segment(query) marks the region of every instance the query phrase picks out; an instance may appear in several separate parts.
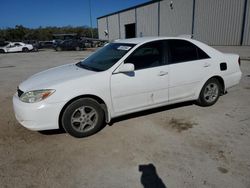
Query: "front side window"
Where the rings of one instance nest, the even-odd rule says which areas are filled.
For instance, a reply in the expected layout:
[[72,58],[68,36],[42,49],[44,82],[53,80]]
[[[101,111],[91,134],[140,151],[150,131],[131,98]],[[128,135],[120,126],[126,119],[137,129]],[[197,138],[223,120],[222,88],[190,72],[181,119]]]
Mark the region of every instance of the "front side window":
[[126,54],[135,46],[135,44],[119,43],[110,43],[93,54],[85,60],[82,61],[77,64],[79,66],[83,68],[95,71],[104,71],[110,68],[116,63]]
[[209,58],[209,56],[203,51],[195,45],[190,42],[183,40],[168,40],[168,45],[169,53],[168,62],[171,63],[177,63],[196,60]]
[[125,63],[130,63],[134,64],[135,68],[135,70],[138,70],[148,68],[155,67],[159,66],[164,65],[163,50],[163,42],[161,41],[154,41],[156,42],[151,42],[143,45],[139,47],[125,60]]

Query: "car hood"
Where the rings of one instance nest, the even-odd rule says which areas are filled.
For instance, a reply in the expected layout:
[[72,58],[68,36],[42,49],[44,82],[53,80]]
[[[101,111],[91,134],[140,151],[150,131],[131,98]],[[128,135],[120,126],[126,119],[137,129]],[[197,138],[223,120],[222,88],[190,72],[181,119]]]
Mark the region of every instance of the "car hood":
[[81,77],[85,77],[94,74],[96,74],[96,72],[91,71],[78,67],[74,64],[68,64],[66,65],[65,65],[49,69],[42,72],[36,74],[32,76],[20,84],[19,87],[21,90],[25,92],[38,89],[54,89],[55,85],[68,81],[70,81]]

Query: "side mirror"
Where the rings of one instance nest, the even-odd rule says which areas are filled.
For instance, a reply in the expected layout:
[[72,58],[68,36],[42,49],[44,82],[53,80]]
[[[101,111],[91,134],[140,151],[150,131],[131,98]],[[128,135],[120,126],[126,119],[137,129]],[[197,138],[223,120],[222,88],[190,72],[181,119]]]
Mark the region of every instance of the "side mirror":
[[135,69],[134,64],[130,63],[126,63],[122,65],[121,65],[116,72],[117,73],[125,73],[134,72]]

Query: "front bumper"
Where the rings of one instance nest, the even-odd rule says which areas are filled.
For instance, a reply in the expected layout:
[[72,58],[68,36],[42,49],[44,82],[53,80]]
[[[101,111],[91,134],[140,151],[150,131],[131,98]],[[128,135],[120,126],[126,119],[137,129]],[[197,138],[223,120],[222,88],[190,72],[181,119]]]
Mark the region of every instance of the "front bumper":
[[49,130],[54,129],[58,129],[59,127],[58,121],[60,112],[63,107],[65,103],[64,102],[54,103],[49,104],[43,101],[42,102],[34,103],[25,103],[19,100],[19,98],[16,93],[13,97],[13,106],[16,118],[20,124],[27,128],[28,129],[36,131]]

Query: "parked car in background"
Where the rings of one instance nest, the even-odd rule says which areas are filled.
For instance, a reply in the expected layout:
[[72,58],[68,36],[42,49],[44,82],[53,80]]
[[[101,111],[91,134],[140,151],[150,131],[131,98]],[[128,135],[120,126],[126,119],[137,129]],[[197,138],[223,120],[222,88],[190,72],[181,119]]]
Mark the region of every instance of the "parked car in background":
[[96,47],[101,47],[108,43],[108,41],[106,40],[94,40],[93,43],[93,47],[98,48]]
[[23,43],[27,44],[31,44],[33,46],[33,50],[31,50],[37,52],[38,51],[39,43],[37,40],[24,40]]
[[107,43],[109,42],[106,40],[102,40],[94,38],[82,37],[81,38],[81,39],[85,45],[86,48],[94,48],[101,47]]
[[1,47],[0,48],[0,53],[4,53],[17,52],[28,52],[33,50],[33,48],[34,50],[33,45],[29,44],[26,44],[22,42],[6,42],[6,45]]
[[83,39],[85,40],[82,40],[86,48],[90,48],[94,47],[94,45],[93,41],[87,39]]
[[195,101],[201,106],[210,106],[216,103],[220,96],[224,94],[229,88],[238,84],[241,78],[240,61],[239,55],[223,53],[209,46],[195,40],[176,37],[149,37],[132,39],[118,40],[106,45],[102,48],[87,58],[77,63],[70,64],[50,69],[34,75],[19,85],[17,93],[13,97],[14,110],[17,120],[25,127],[32,130],[43,130],[56,129],[61,126],[71,135],[77,137],[83,137],[91,135],[100,130],[103,124],[110,122],[112,118],[135,112],[171,104],[187,101]]
[[82,40],[74,39],[68,39],[70,40],[65,40],[61,42],[56,44],[55,49],[56,51],[69,50],[74,50],[79,51],[84,49],[85,47],[85,45],[83,41]]
[[40,49],[49,48],[54,49],[54,48],[56,44],[52,41],[39,41],[38,49],[39,48]]

